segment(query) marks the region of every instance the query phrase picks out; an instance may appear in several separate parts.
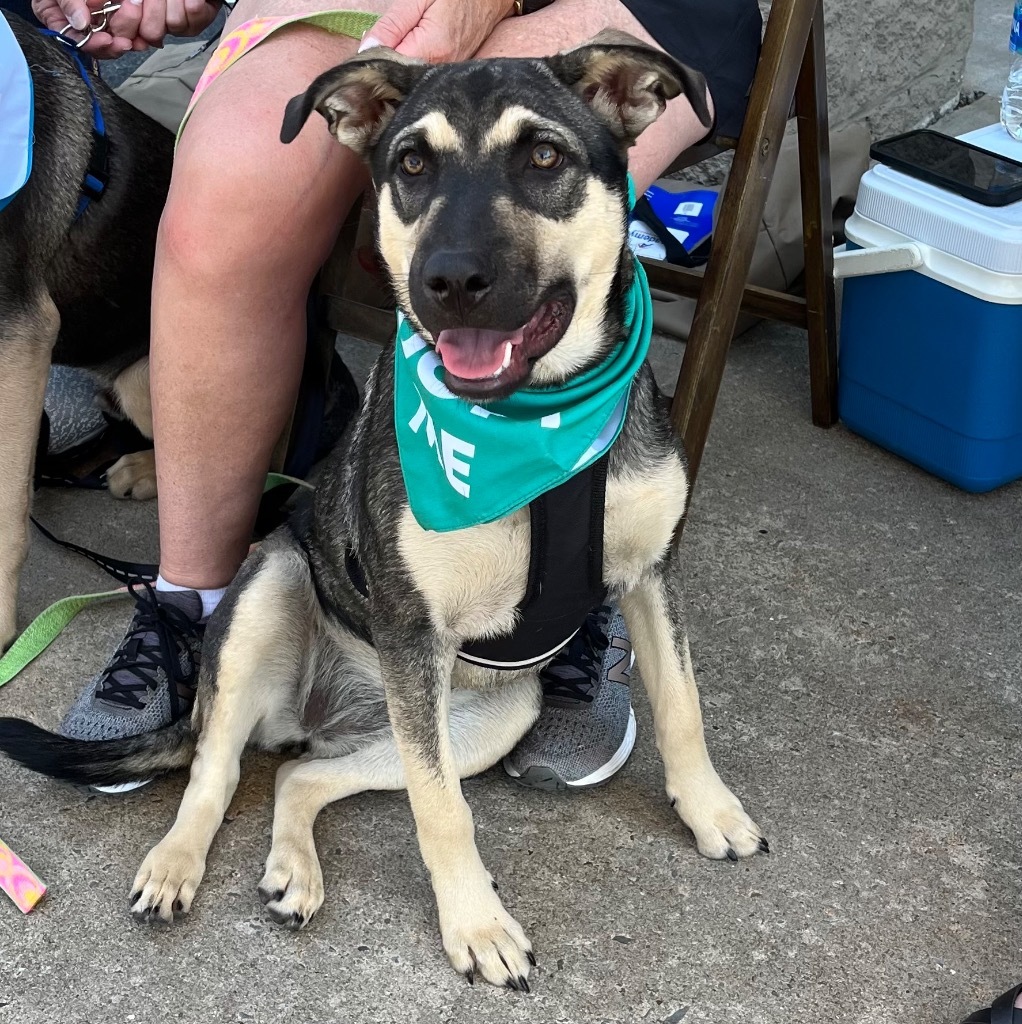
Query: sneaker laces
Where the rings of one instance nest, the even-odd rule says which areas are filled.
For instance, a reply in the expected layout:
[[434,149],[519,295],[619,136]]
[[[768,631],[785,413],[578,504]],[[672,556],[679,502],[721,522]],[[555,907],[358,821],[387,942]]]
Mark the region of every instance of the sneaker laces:
[[192,674],[181,668],[182,646],[190,660],[192,642],[200,642],[205,628],[175,605],[159,603],[151,585],[146,580],[134,580],[127,585],[137,608],[129,630],[114,656],[101,673],[97,682],[96,696],[106,702],[142,711],[148,703],[143,698],[160,685],[159,670],[163,669],[168,674],[172,721],[176,721],[185,709],[181,707],[179,684],[192,685]]
[[582,627],[567,645],[548,666],[540,672],[545,698],[591,703],[595,696],[600,676],[603,656],[609,644],[607,630],[613,611],[609,606],[603,605],[588,614]]

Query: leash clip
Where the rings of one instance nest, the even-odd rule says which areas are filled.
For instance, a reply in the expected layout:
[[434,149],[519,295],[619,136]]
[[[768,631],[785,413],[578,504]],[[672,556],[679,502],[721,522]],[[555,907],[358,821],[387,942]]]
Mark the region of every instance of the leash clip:
[[[66,26],[57,32],[57,37],[67,45],[77,50],[82,48],[92,37],[95,33],[107,31],[110,16],[121,8],[121,3],[107,2],[100,8],[91,13],[91,24],[84,32],[82,38],[76,41],[66,34],[70,31],[77,32],[69,22]],[[100,19],[97,24],[96,18]]]

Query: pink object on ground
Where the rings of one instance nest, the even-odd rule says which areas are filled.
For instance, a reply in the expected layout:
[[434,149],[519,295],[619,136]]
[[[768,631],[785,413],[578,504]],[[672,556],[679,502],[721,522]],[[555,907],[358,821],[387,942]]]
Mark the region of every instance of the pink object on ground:
[[27,914],[36,906],[46,892],[46,886],[31,870],[4,842],[0,839],[0,887],[23,913]]

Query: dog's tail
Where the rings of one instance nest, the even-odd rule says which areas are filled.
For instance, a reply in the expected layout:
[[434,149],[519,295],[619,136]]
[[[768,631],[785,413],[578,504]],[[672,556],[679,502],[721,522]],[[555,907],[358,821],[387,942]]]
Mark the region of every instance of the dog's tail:
[[188,766],[194,753],[196,738],[189,720],[186,716],[161,730],[127,738],[105,741],[82,741],[51,733],[27,721],[14,718],[0,718],[0,751],[29,769],[61,780],[88,785],[107,785],[148,780],[158,775]]

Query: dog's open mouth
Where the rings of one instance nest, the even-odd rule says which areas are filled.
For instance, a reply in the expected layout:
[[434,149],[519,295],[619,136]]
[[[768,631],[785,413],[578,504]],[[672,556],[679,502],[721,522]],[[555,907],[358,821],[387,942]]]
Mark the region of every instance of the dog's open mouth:
[[533,363],[547,353],[560,341],[571,321],[575,304],[566,294],[545,301],[523,327],[510,332],[475,328],[454,328],[442,330],[436,337],[436,350],[445,369],[445,383],[450,390],[461,397],[476,399],[505,397],[512,392],[528,377]]

